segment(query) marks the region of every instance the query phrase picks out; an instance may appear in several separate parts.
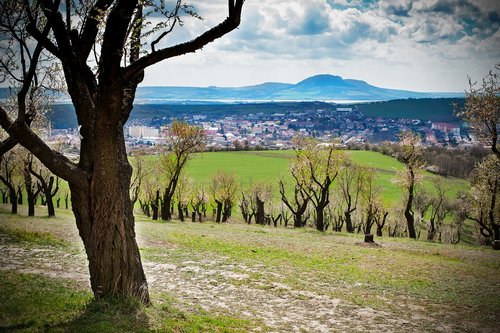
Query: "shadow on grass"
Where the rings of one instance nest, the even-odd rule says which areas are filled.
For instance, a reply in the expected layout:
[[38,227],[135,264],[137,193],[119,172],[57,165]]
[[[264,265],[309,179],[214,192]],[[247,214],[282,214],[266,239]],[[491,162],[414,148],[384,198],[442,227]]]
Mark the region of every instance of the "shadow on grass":
[[88,302],[84,310],[80,315],[76,317],[70,322],[64,325],[64,331],[69,332],[151,332],[148,315],[146,314],[147,308],[136,299],[128,298],[107,298],[99,300],[92,300]]

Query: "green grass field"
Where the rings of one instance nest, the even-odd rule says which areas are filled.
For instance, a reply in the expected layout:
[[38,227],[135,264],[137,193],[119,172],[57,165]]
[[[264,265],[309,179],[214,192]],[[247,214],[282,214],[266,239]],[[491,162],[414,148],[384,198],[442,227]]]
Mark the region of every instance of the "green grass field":
[[[209,184],[211,176],[220,170],[234,173],[242,188],[248,187],[251,183],[260,181],[272,184],[275,194],[275,198],[279,200],[278,189],[278,179],[283,179],[291,183],[292,180],[288,170],[290,159],[294,155],[293,151],[242,151],[238,152],[210,152],[196,154],[186,167],[186,175],[194,180],[195,184]],[[404,169],[403,165],[393,158],[376,152],[368,151],[347,151],[354,162],[375,168],[377,175],[374,183],[381,188],[381,194],[384,201],[388,204],[396,204],[401,197],[401,191],[399,187],[392,183],[392,179],[397,171]],[[452,197],[459,191],[468,191],[468,182],[462,179],[447,177],[442,177],[448,189],[448,196]],[[59,194],[54,198],[61,197],[61,204],[64,204],[64,196],[69,190],[66,182],[61,180]],[[430,179],[438,176],[425,172],[424,188],[429,191],[433,191]],[[152,162],[158,157],[150,156],[148,162]],[[335,190],[335,183],[331,189]]]
[[56,218],[44,218],[43,208],[38,209],[39,217],[31,218],[6,213],[8,206],[0,204],[0,332],[321,332],[495,332],[500,315],[500,255],[489,248],[464,245],[451,245],[382,237],[377,239],[379,246],[364,246],[361,235],[341,233],[322,233],[309,229],[286,229],[234,223],[229,224],[162,222],[154,223],[139,215],[136,225],[137,237],[151,293],[152,305],[145,307],[132,300],[115,300],[93,301],[89,287],[86,257],[72,215],[67,211],[58,209]]
[[[293,155],[293,151],[245,151],[243,152],[214,152],[198,154],[187,166],[186,174],[193,179],[196,183],[207,184],[211,176],[218,170],[223,170],[234,173],[244,188],[252,182],[261,181],[270,183],[274,188],[277,198],[278,180],[282,178],[291,182],[288,168],[290,159]],[[383,200],[389,204],[396,203],[401,196],[401,191],[398,186],[392,183],[392,179],[398,170],[402,170],[404,166],[395,159],[376,152],[368,151],[347,151],[354,162],[375,168],[377,175],[375,184],[381,187]],[[454,178],[443,178],[448,188],[450,198],[459,191],[468,190],[468,184],[465,180]],[[430,181],[431,177],[440,177],[426,172],[423,187],[432,192],[432,185]]]

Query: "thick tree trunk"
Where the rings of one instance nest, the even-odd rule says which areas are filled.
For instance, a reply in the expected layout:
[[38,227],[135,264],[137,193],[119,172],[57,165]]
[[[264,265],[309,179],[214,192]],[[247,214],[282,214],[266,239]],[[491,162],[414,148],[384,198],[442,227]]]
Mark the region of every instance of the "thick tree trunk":
[[[132,170],[127,160],[122,126],[113,122],[107,117],[112,112],[101,112],[102,116],[108,119],[98,119],[94,132],[92,148],[88,146],[83,147],[80,160],[87,161],[91,160],[93,165],[88,190],[81,190],[70,184],[72,199],[72,206],[79,232],[84,244],[88,259],[89,265],[91,287],[96,298],[112,295],[137,297],[146,303],[150,302],[146,279],[142,266],[139,250],[135,237],[133,209],[129,195],[130,181]],[[112,99],[108,105],[113,108]],[[121,98],[117,104],[121,105]]]

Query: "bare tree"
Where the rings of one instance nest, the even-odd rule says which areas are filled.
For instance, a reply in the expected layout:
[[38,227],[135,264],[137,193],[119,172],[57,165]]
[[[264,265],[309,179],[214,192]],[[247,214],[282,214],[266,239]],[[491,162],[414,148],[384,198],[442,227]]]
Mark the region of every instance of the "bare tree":
[[435,190],[435,195],[431,196],[430,205],[429,220],[428,229],[427,240],[434,240],[438,235],[438,241],[441,242],[442,240],[442,227],[445,219],[452,211],[452,206],[447,197],[446,198],[447,192],[446,185],[440,177],[435,177],[431,179]]
[[337,176],[339,171],[339,166],[344,157],[344,155],[337,151],[333,144],[327,145],[320,145],[315,139],[309,138],[297,138],[295,141],[295,156],[292,161],[291,170],[305,187],[308,190],[305,192],[315,208],[315,224],[318,231],[326,231],[326,226],[324,216],[324,211],[329,202],[330,191],[330,187]]
[[51,174],[49,170],[40,163],[32,158],[30,160],[28,165],[29,171],[37,180],[37,187],[39,188],[39,192],[43,194],[45,199],[45,204],[46,202],[49,217],[55,216],[55,211],[54,207],[53,198],[59,189],[59,178]]
[[135,205],[141,193],[142,185],[144,181],[149,175],[150,171],[150,167],[147,162],[145,153],[140,151],[136,152],[131,160],[131,165],[133,170],[130,191],[132,205]]
[[478,224],[481,235],[489,240],[496,241],[500,240],[500,189],[500,160],[493,155],[489,155],[484,159],[482,163],[478,164],[473,173],[471,179],[471,192],[466,201],[467,209],[465,213],[466,217],[474,221]]
[[[272,200],[272,188],[271,184],[263,182],[256,182],[251,184],[248,190],[248,196],[250,203],[250,215],[255,217],[255,224],[266,225],[266,217],[268,209],[265,204],[270,205]],[[248,224],[251,220],[250,218]]]
[[28,210],[28,216],[35,216],[35,208],[37,197],[41,189],[39,186],[36,186],[37,182],[33,182],[32,175],[30,171],[30,165],[33,159],[33,154],[29,154],[25,157],[24,161],[23,174],[27,196]]
[[362,183],[361,193],[362,203],[366,217],[364,223],[364,235],[371,234],[372,225],[377,225],[377,236],[382,236],[382,232],[388,213],[384,209],[380,197],[380,187],[374,184],[376,173],[375,169],[363,167],[361,171],[362,175],[360,179]]
[[17,214],[18,210],[18,194],[17,189],[20,182],[20,175],[23,173],[20,169],[22,162],[19,149],[12,149],[5,153],[0,161],[0,180],[4,185],[8,191],[9,200],[11,204],[11,214]]
[[[19,108],[16,119],[12,120],[4,109],[0,109],[0,124],[9,134],[30,151],[57,176],[68,181],[71,190],[73,210],[89,261],[90,281],[95,297],[99,298],[108,295],[128,295],[141,298],[145,303],[149,302],[149,294],[137,244],[135,238],[133,210],[129,195],[131,172],[126,153],[123,127],[131,112],[137,86],[143,79],[145,69],[161,61],[195,51],[238,27],[244,0],[228,0],[228,16],[224,21],[193,39],[177,45],[163,47],[159,44],[178,23],[182,12],[186,7],[183,1],[177,1],[172,11],[159,6],[166,19],[149,31],[145,31],[143,11],[148,12],[155,3],[132,0],[107,0],[75,2],[75,6],[67,6],[68,2],[43,0],[21,9],[30,22],[23,28],[38,42],[37,47],[43,47],[58,59],[64,72],[67,88],[76,112],[82,138],[79,163],[75,163],[52,149],[26,125],[26,109]],[[153,36],[150,52],[141,52],[145,32]]]
[[422,154],[421,139],[419,135],[410,131],[400,133],[400,148],[396,155],[397,159],[405,165],[405,169],[402,172],[398,172],[394,180],[403,190],[405,193],[405,204],[404,215],[406,219],[409,238],[417,239],[415,227],[415,216],[413,206],[416,188],[421,179],[421,172],[424,166],[424,162],[422,160]]
[[193,191],[191,196],[190,203],[193,209],[192,220],[192,222],[195,222],[196,218],[197,215],[198,217],[198,221],[201,222],[203,221],[203,218],[206,213],[207,208],[206,206],[208,202],[208,195],[205,186],[200,186],[197,190]]
[[[347,158],[343,160],[338,177],[338,184],[341,193],[341,197],[344,201],[344,215],[347,232],[354,233],[354,227],[352,219],[352,214],[357,208],[360,195],[367,176],[367,169],[354,163],[349,159]],[[371,215],[369,221],[373,221]]]
[[175,197],[177,204],[178,217],[181,222],[185,222],[185,217],[187,214],[188,209],[189,199],[191,195],[191,190],[193,186],[193,181],[184,175],[182,175],[179,179],[177,186],[176,185]]
[[171,127],[170,132],[168,137],[167,150],[161,157],[161,169],[164,173],[166,177],[166,186],[163,193],[161,216],[162,220],[171,220],[171,210],[172,200],[182,172],[190,159],[194,156],[194,153],[202,150],[205,144],[206,139],[202,129],[198,127],[190,125],[184,122],[174,121]]
[[497,64],[482,81],[482,83],[478,86],[477,82],[473,82],[469,77],[469,91],[466,91],[466,99],[464,108],[460,110],[455,106],[458,116],[462,117],[465,121],[469,123],[479,142],[489,147],[498,159],[500,159],[500,153],[497,146],[498,142],[500,111],[500,86],[499,78],[500,64]]
[[293,215],[294,225],[295,228],[300,228],[305,226],[306,220],[304,219],[304,215],[307,209],[309,201],[309,197],[307,195],[303,186],[298,178],[295,178],[296,183],[294,189],[293,201],[289,200],[286,194],[285,184],[283,180],[279,180],[279,191],[281,196],[281,200]]

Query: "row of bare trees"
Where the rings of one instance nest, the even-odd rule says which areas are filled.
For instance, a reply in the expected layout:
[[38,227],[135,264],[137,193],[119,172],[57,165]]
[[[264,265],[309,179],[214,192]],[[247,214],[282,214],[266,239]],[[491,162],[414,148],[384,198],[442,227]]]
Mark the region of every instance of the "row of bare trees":
[[222,171],[215,172],[205,184],[196,184],[184,174],[185,167],[195,152],[201,151],[204,146],[204,135],[199,128],[180,122],[174,122],[171,127],[169,141],[160,157],[152,161],[146,155],[136,154],[132,160],[134,168],[131,190],[132,203],[138,202],[143,212],[154,220],[170,220],[174,214],[182,221],[190,216],[192,222],[207,220],[207,212],[212,212],[211,217],[215,222],[227,222],[231,217],[234,206],[239,205],[244,222],[287,227],[292,220],[295,228],[311,225],[320,231],[333,230],[371,234],[374,227],[379,237],[385,229],[389,236],[406,236],[418,239],[424,221],[427,225],[427,239],[441,241],[446,217],[453,215],[458,216],[454,235],[447,238],[454,242],[460,239],[462,223],[466,215],[457,213],[459,209],[450,201],[444,182],[438,177],[432,177],[433,193],[429,193],[422,188],[422,148],[419,136],[411,132],[402,133],[397,158],[403,162],[405,167],[397,173],[393,180],[402,188],[402,200],[393,209],[387,208],[381,195],[382,187],[376,184],[376,169],[354,163],[344,151],[337,148],[335,144],[322,144],[311,138],[296,138],[294,154],[289,167],[291,183],[282,179],[278,181],[279,203],[274,198],[272,183],[255,182],[246,187],[239,185],[235,175]]
[[[11,213],[15,214],[18,213],[18,204],[23,205],[23,195],[26,194],[28,209],[28,216],[35,216],[35,208],[38,198],[40,198],[41,204],[47,206],[48,217],[55,216],[55,207],[54,203],[55,197],[59,190],[60,179],[55,176],[32,155],[22,148],[17,148],[9,151],[3,155],[0,161],[0,191],[2,194],[2,203],[6,204],[10,202],[11,206]],[[68,209],[68,194],[65,195],[66,207]],[[61,197],[59,197],[56,202],[59,207]]]

